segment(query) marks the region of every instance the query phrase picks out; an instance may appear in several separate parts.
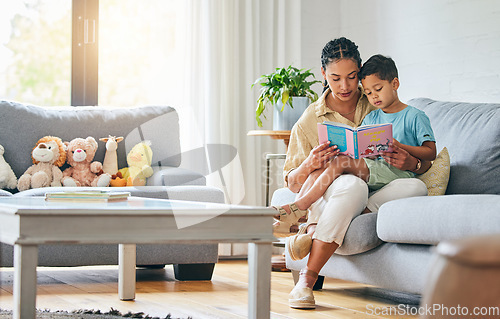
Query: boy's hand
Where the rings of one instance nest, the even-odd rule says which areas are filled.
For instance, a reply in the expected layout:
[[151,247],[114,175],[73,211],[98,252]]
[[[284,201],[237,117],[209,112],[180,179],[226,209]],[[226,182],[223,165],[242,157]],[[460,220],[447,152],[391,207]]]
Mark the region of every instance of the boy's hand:
[[391,165],[401,170],[405,170],[412,171],[416,166],[417,159],[409,154],[408,152],[400,147],[401,144],[395,140],[393,140],[397,143],[390,143],[389,146],[391,146],[393,150],[392,152],[382,152],[382,157]]
[[392,145],[396,145],[394,146],[401,148],[401,143],[395,139],[393,139],[393,141]]

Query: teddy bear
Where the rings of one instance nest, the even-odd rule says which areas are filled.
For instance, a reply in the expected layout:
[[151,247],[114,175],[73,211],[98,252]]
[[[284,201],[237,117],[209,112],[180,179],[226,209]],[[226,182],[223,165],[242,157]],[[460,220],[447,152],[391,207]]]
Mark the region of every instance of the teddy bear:
[[66,153],[64,145],[59,137],[49,136],[45,136],[38,140],[32,152],[33,165],[29,167],[19,179],[17,185],[18,190],[23,191],[32,188],[50,187],[48,186],[56,187],[61,186],[61,179],[63,176],[60,167],[66,162]]
[[17,185],[17,178],[14,172],[11,167],[6,161],[3,156],[4,152],[4,148],[1,144],[0,147],[0,189],[5,188],[11,189],[15,189]]
[[76,138],[68,142],[63,142],[67,150],[67,162],[70,166],[63,171],[63,176],[61,183],[66,187],[86,186],[101,187],[108,187],[112,176],[102,172],[102,163],[93,160],[98,146],[97,140],[90,136],[85,139],[81,138]]
[[153,153],[151,147],[151,141],[142,141],[134,146],[127,155],[127,161],[128,167],[120,169],[117,173],[118,177],[114,179],[112,186],[146,186],[146,178],[152,176],[153,170],[151,166]]

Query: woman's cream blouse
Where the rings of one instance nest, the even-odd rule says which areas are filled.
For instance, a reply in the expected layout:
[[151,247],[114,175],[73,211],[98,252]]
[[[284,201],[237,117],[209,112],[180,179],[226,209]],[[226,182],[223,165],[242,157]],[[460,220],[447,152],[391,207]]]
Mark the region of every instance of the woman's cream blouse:
[[309,105],[292,129],[285,162],[284,167],[285,186],[287,182],[287,177],[290,171],[298,167],[308,156],[311,150],[319,144],[317,127],[317,123],[321,123],[324,121],[332,121],[341,123],[356,127],[360,125],[366,115],[375,109],[369,102],[362,89],[360,87],[361,95],[357,103],[354,119],[353,123],[339,113],[328,108],[325,101],[326,97],[331,91],[328,88],[317,101]]

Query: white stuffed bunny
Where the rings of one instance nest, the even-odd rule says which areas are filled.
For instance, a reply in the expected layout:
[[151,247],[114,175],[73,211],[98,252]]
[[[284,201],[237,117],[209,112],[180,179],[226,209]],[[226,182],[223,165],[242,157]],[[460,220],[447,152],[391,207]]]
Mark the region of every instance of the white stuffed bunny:
[[1,144],[0,147],[0,189],[4,188],[15,189],[17,186],[17,179],[15,175],[15,174],[10,166],[5,160],[3,156],[4,152],[4,148]]

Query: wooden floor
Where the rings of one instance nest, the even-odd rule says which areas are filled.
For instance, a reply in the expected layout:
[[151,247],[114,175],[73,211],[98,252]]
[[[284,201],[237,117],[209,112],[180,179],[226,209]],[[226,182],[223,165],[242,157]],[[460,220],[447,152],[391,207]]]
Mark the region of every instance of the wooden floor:
[[[137,269],[137,293],[135,301],[119,301],[117,294],[118,271],[116,266],[102,266],[67,268],[38,268],[37,308],[55,310],[97,309],[108,312],[111,307],[122,312],[143,312],[152,316],[166,317],[169,313],[176,318],[245,318],[247,313],[247,289],[248,269],[246,260],[224,260],[217,263],[212,281],[180,282],[174,279],[172,265],[160,270]],[[272,272],[271,298],[272,318],[417,318],[412,316],[396,315],[395,309],[399,304],[370,294],[371,289],[364,285],[326,278],[323,290],[314,292],[318,308],[314,310],[298,310],[289,308],[287,302],[288,294],[293,287],[291,272]],[[13,268],[0,268],[0,309],[12,309]],[[392,315],[374,315],[379,314],[394,314]]]

